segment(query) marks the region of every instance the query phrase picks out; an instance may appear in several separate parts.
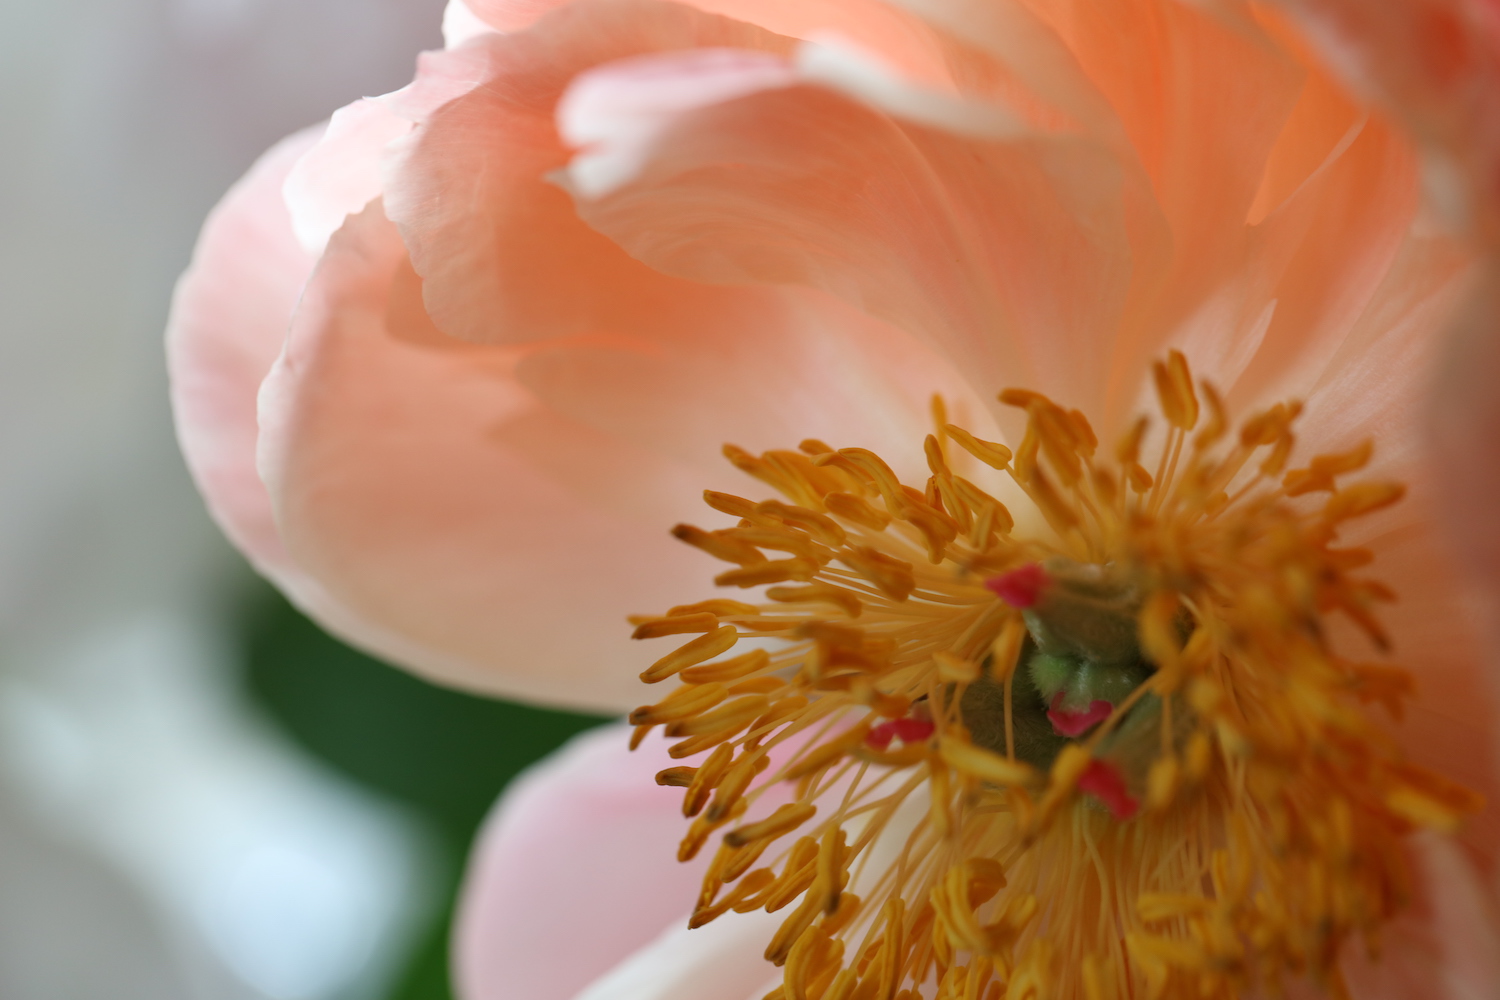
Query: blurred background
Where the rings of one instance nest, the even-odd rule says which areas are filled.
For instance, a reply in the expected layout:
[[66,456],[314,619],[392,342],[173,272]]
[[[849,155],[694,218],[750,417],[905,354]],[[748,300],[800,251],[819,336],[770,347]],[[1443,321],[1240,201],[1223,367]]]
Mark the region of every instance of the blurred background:
[[416,52],[440,44],[441,0],[0,0],[0,212],[0,854],[0,998],[14,1000],[447,1000],[446,921],[468,841],[499,791],[516,771],[598,720],[470,698],[430,687],[334,642],[251,575],[214,530],[188,480],[171,435],[161,342],[169,298],[206,211],[267,145],[359,96],[388,92],[409,81]]

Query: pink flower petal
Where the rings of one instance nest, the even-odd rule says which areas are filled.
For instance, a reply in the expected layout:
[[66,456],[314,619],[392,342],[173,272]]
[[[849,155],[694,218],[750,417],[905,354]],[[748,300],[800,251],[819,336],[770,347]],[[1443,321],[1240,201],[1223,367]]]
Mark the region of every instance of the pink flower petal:
[[[1481,623],[1491,649],[1500,648],[1500,523],[1495,516],[1495,499],[1500,488],[1500,394],[1495,391],[1500,373],[1500,285],[1500,258],[1490,257],[1474,276],[1474,295],[1464,304],[1434,379],[1425,445],[1432,458],[1444,531],[1454,557],[1470,587],[1469,607]],[[1500,704],[1500,680],[1492,656],[1488,662],[1490,690],[1494,701]],[[1500,751],[1499,732],[1494,747]]]
[[688,825],[681,812],[681,789],[655,786],[654,772],[681,763],[668,758],[663,740],[651,739],[632,755],[627,749],[629,728],[619,724],[584,734],[513,783],[486,824],[471,860],[460,905],[454,945],[457,988],[464,1000],[502,1000],[513,996],[537,1000],[567,1000],[671,926],[685,926],[709,853],[690,865],[677,862],[674,852]]
[[301,574],[286,554],[273,519],[270,499],[256,472],[256,392],[282,348],[291,312],[316,261],[296,240],[280,193],[285,176],[322,133],[321,125],[290,137],[271,149],[227,195],[206,222],[190,267],[178,284],[166,339],[174,415],[181,448],[199,489],[223,530],[263,573],[283,583]]
[[[285,181],[284,193],[297,237],[310,252],[321,253],[330,237],[349,215],[358,213],[383,192],[382,172],[387,148],[411,131],[414,123],[479,85],[489,64],[481,53],[467,51],[459,53],[425,53],[419,59],[417,80],[402,89],[378,98],[364,98],[336,111],[318,143],[301,157]],[[452,0],[461,8],[463,0]]]
[[[906,72],[925,79],[946,79],[948,73],[941,44],[921,20],[881,0],[689,0],[692,7],[752,24],[784,36],[808,39],[830,36],[840,37],[901,67]],[[511,32],[528,28],[544,15],[568,5],[570,0],[468,0],[468,5],[477,17],[500,31]]]
[[428,55],[422,62],[422,75],[445,73],[451,62],[483,60],[485,85],[442,107],[401,144],[387,181],[386,210],[399,226],[423,285],[428,310],[440,330],[478,342],[515,342],[649,322],[664,299],[684,293],[683,284],[652,271],[579,221],[567,195],[546,178],[568,160],[553,123],[555,105],[571,75],[602,60],[658,50],[713,46],[786,48],[789,44],[754,28],[681,7],[642,0],[580,0],[519,35],[481,37],[458,51]]
[[332,233],[342,225],[346,217],[359,212],[381,194],[380,153],[389,144],[407,133],[413,126],[377,100],[364,98],[335,112],[321,140],[298,161],[286,179],[283,191],[297,238],[308,252],[320,255]]
[[1428,188],[1433,204],[1453,226],[1493,245],[1500,239],[1500,145],[1500,16],[1492,0],[1478,4],[1431,0],[1373,4],[1352,0],[1281,0],[1316,46],[1320,55],[1364,93],[1395,111],[1410,134],[1421,140],[1428,155]]
[[[692,931],[685,927],[713,849],[712,843],[688,864],[676,861],[677,844],[689,827],[681,811],[682,789],[655,787],[652,775],[661,769],[689,762],[669,758],[664,740],[652,736],[634,753],[627,751],[629,728],[618,724],[585,734],[515,781],[498,803],[472,855],[459,909],[455,940],[457,987],[464,1000],[498,1000],[521,995],[533,1000],[743,1000],[776,974],[763,958],[765,943],[785,915],[731,913]],[[790,799],[789,791],[772,787],[759,799],[757,812],[769,812]]]
[[1435,833],[1416,834],[1409,843],[1419,890],[1416,905],[1382,930],[1380,956],[1372,958],[1359,943],[1351,942],[1342,963],[1351,994],[1359,1000],[1479,1000],[1493,996],[1496,984],[1500,982],[1500,915],[1495,894],[1485,881],[1482,873],[1454,842]]
[[[1020,382],[1072,399],[1099,399],[1108,366],[1107,334],[1119,323],[1129,282],[1129,239],[1120,172],[1101,149],[1070,138],[1037,137],[1015,142],[972,140],[918,125],[905,125],[821,87],[778,87],[659,123],[650,161],[634,183],[600,199],[580,201],[579,211],[591,224],[661,270],[700,281],[807,285],[827,290],[938,345],[983,390]],[[660,57],[651,86],[676,67],[689,87],[696,67],[671,54]],[[638,61],[622,69],[614,81],[620,89],[641,83]],[[623,98],[597,104],[601,117]],[[574,106],[579,128],[589,109]],[[1089,289],[1087,294],[1061,294],[1067,288]]]
[[784,446],[809,433],[879,447],[893,440],[919,441],[926,395],[942,368],[898,335],[864,327],[868,343],[890,348],[860,355],[839,340],[843,308],[775,293],[708,292],[660,313],[653,340],[600,336],[523,349],[467,344],[444,337],[427,322],[403,245],[376,205],[352,220],[333,240],[304,296],[286,351],[260,397],[262,467],[289,552],[347,608],[404,639],[402,652],[355,632],[353,638],[451,683],[563,704],[619,710],[642,698],[634,674],[671,649],[662,643],[626,644],[625,617],[703,598],[711,590],[712,560],[665,537],[673,522],[715,518],[698,500],[705,486],[762,495],[717,455],[725,439],[753,448]]
[[434,331],[420,308],[420,284],[410,271],[399,237],[375,205],[353,220],[333,239],[302,299],[284,354],[264,386],[260,404],[262,474],[271,489],[283,538],[297,564],[363,617],[406,639],[401,661],[454,683],[565,704],[620,710],[638,700],[638,685],[628,664],[632,651],[640,669],[667,650],[621,649],[626,613],[665,609],[702,575],[702,563],[684,548],[662,543],[674,509],[690,505],[700,485],[670,463],[550,413],[514,380],[515,351],[457,343]]

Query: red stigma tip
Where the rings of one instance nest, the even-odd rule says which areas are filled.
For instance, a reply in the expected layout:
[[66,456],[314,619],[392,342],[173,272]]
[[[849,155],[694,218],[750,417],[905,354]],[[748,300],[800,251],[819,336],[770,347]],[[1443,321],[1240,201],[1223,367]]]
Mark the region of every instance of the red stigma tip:
[[872,728],[865,740],[866,744],[874,749],[884,751],[896,737],[904,744],[909,745],[923,741],[930,737],[935,730],[935,725],[929,721],[910,718],[901,718],[886,721]]
[[1138,810],[1139,803],[1129,795],[1119,768],[1105,761],[1095,759],[1090,762],[1077,783],[1078,790],[1092,796],[1100,801],[1116,819],[1124,821],[1132,818]]
[[1085,711],[1071,711],[1060,708],[1066,692],[1059,691],[1055,695],[1047,712],[1047,716],[1057,734],[1069,737],[1080,736],[1097,724],[1108,718],[1113,710],[1113,705],[1108,701],[1097,699],[1093,700]]
[[1020,609],[1026,609],[1037,603],[1043,590],[1050,582],[1049,576],[1039,563],[1031,563],[998,576],[985,580],[984,585],[1011,606]]

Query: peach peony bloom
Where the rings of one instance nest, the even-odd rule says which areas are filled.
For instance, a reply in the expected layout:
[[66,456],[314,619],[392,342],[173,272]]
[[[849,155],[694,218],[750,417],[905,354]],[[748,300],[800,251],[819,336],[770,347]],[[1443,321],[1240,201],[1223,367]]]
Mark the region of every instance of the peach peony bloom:
[[[475,0],[449,8],[447,50],[425,55],[409,88],[351,106],[267,154],[211,217],[175,304],[169,350],[182,448],[225,532],[295,601],[350,640],[448,683],[536,701],[633,713],[638,729],[591,733],[520,782],[499,806],[473,863],[458,936],[458,979],[466,998],[834,998],[1235,996],[1290,989],[1360,997],[1491,997],[1500,987],[1496,838],[1495,701],[1486,653],[1500,637],[1500,542],[1488,506],[1500,411],[1485,376],[1496,369],[1494,248],[1500,241],[1500,24],[1492,5],[1442,2],[1055,0]],[[677,653],[622,642],[627,615],[642,638],[677,637]],[[692,528],[705,487],[720,528]],[[733,563],[710,593],[704,551]]]

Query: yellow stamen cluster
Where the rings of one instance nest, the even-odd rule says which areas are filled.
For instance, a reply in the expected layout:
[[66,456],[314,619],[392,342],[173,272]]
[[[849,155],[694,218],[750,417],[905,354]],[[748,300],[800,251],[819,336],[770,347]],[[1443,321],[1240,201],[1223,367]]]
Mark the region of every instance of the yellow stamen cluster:
[[[711,599],[637,621],[636,637],[696,635],[643,673],[645,682],[680,681],[666,697],[633,713],[637,740],[662,725],[679,760],[706,754],[700,764],[661,771],[658,783],[684,787],[684,861],[720,835],[691,924],[758,909],[788,913],[765,953],[784,973],[776,1000],[1123,1000],[1127,998],[1230,997],[1301,975],[1339,996],[1338,953],[1351,938],[1368,943],[1409,894],[1401,837],[1417,826],[1450,828],[1477,805],[1470,793],[1409,764],[1359,704],[1374,700],[1398,714],[1411,680],[1395,666],[1352,662],[1329,647],[1323,620],[1342,612],[1385,649],[1375,606],[1392,595],[1359,572],[1373,554],[1335,545],[1343,523],[1397,502],[1396,484],[1337,482],[1369,461],[1368,445],[1287,471],[1299,406],[1280,404],[1232,429],[1217,396],[1175,352],[1154,371],[1166,434],[1146,468],[1147,420],[1137,422],[1106,458],[1086,418],[1030,391],[1007,390],[1000,401],[1025,410],[1028,430],[1015,452],[950,425],[935,402],[938,432],[925,440],[930,479],[908,486],[874,453],[811,442],[758,456],[727,446],[730,461],[784,497],[760,502],[708,492],[707,504],[739,522],[719,531],[680,525],[674,535],[733,566],[715,580],[721,587],[766,587],[763,602]],[[1040,756],[1024,740],[1025,664],[1031,642],[1023,615],[984,584],[1019,567],[1055,560],[1108,569],[1140,594],[1135,630],[1149,675],[1092,731]],[[1008,476],[1046,522],[1033,537],[1019,537],[1009,509],[974,480]],[[1088,774],[1102,765],[1140,809],[1127,816],[1089,793]]]

